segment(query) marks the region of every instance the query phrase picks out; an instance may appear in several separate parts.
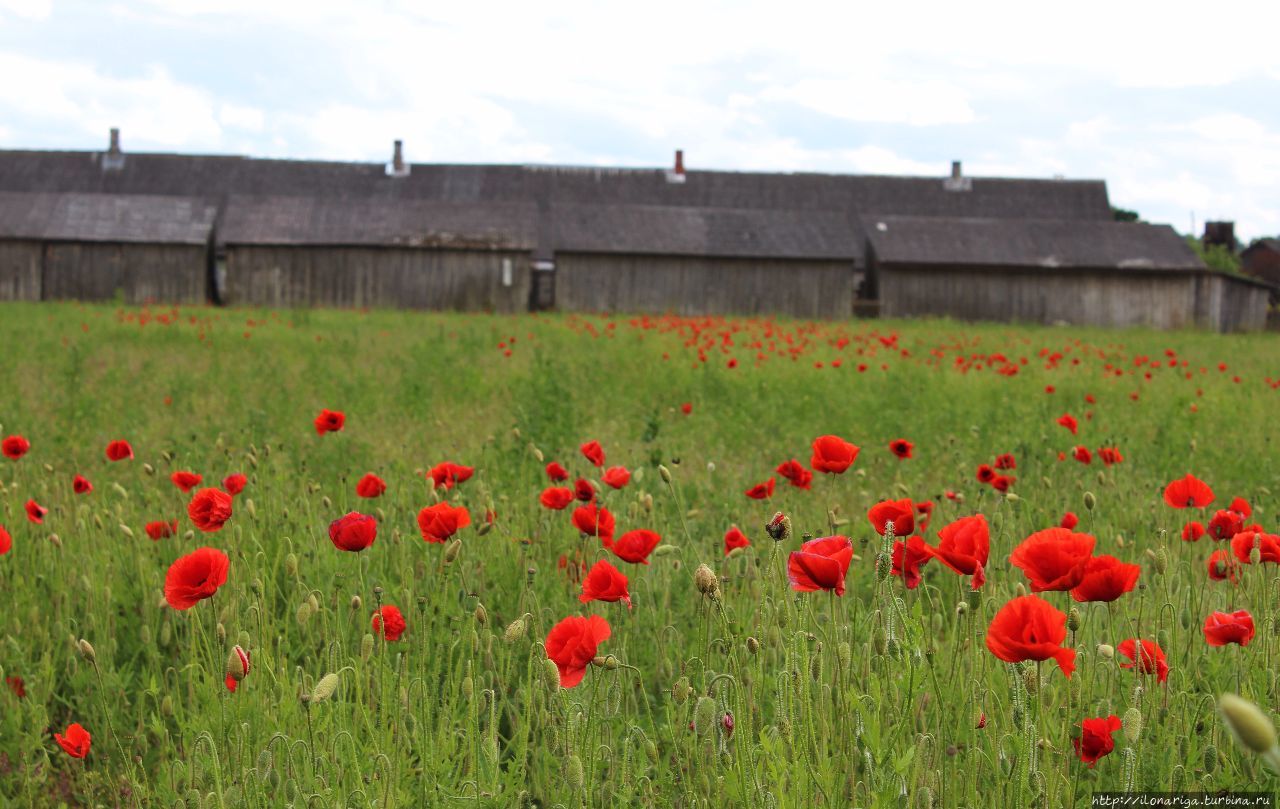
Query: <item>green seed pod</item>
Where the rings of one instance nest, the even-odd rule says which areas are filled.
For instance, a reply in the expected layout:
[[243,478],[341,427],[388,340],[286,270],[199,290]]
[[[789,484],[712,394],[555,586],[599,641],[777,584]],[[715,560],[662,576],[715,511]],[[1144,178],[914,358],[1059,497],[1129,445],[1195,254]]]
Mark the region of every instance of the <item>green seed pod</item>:
[[1223,694],[1218,700],[1218,709],[1225,723],[1242,746],[1260,754],[1270,752],[1277,745],[1277,734],[1273,723],[1255,704],[1232,694]]
[[694,710],[694,725],[695,733],[700,736],[708,734],[714,728],[716,721],[716,703],[711,697],[703,696],[698,700]]
[[676,681],[672,688],[672,696],[677,705],[683,704],[692,691],[688,678],[683,676]]
[[311,701],[317,703],[327,700],[335,691],[341,679],[337,673],[330,673],[322,677],[320,681],[316,683],[311,694]]
[[526,633],[527,625],[524,616],[521,617],[510,623],[505,630],[503,638],[505,643],[510,644],[514,643],[522,639]]
[[981,590],[975,589],[971,589],[967,592],[966,601],[970,610],[977,611],[981,604]]
[[1130,744],[1136,744],[1141,736],[1143,724],[1143,718],[1141,712],[1136,708],[1130,708],[1125,713],[1122,721],[1125,737]]
[[760,651],[760,642],[753,636],[749,636],[746,642],[746,646],[749,653],[754,656]]
[[285,561],[285,568],[286,574],[292,577],[296,577],[298,573],[298,558],[295,553],[291,552],[287,554]]
[[565,778],[568,785],[572,791],[577,792],[581,790],[583,786],[584,775],[582,762],[578,755],[574,754],[570,754],[567,758],[565,764]]
[[1081,616],[1079,610],[1075,607],[1071,607],[1068,613],[1066,626],[1072,632],[1078,632],[1081,624]]
[[1094,510],[1097,504],[1096,495],[1090,491],[1086,491],[1083,496],[1083,503],[1086,509],[1090,511]]
[[375,638],[373,634],[369,633],[365,633],[362,638],[361,645],[361,658],[366,661],[371,657],[375,643]]
[[83,658],[92,664],[96,664],[96,653],[93,646],[85,639],[82,638],[77,641],[77,647]]
[[558,667],[554,661],[548,658],[544,662],[544,678],[547,685],[548,689],[555,693],[559,691],[561,687],[561,679]]
[[1212,773],[1217,769],[1219,757],[1217,748],[1211,743],[1204,751],[1203,758],[1203,762],[1206,773]]

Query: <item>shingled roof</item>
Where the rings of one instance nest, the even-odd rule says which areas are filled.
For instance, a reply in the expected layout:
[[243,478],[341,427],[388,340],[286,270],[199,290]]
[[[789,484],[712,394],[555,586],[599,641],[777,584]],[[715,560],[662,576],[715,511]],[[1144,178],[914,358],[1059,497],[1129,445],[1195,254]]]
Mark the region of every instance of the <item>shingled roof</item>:
[[1142,223],[1092,222],[1028,219],[1004,220],[985,218],[947,218],[872,216],[863,219],[871,249],[880,265],[921,265],[1064,268],[1105,268],[1135,270],[1205,270],[1205,266],[1172,227]]
[[61,241],[190,244],[206,244],[218,210],[209,200],[186,197],[73,193],[22,193],[0,192],[0,238]]

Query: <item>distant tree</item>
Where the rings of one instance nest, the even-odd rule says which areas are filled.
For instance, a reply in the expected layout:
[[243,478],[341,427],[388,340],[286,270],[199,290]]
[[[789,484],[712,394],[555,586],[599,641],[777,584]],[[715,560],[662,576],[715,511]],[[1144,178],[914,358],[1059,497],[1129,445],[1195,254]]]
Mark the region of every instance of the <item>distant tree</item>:
[[1111,210],[1114,220],[1121,222],[1137,222],[1141,221],[1138,212],[1112,206]]
[[1224,245],[1211,245],[1206,247],[1198,237],[1188,235],[1184,237],[1188,245],[1210,269],[1235,274],[1243,274],[1241,260],[1237,254]]

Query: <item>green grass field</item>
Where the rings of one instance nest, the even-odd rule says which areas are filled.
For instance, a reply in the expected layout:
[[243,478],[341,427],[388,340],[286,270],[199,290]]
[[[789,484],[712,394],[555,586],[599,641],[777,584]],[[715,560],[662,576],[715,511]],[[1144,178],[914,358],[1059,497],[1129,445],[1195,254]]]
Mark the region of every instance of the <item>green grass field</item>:
[[[837,323],[701,319],[168,309],[2,304],[0,316],[0,436],[25,436],[31,449],[16,462],[0,456],[0,521],[13,540],[0,562],[0,667],[11,686],[0,691],[0,804],[7,806],[487,806],[872,807],[1085,806],[1093,790],[1277,789],[1263,758],[1237,744],[1217,714],[1218,695],[1237,692],[1276,716],[1280,580],[1266,559],[1232,568],[1239,581],[1210,581],[1205,560],[1230,542],[1182,541],[1183,525],[1247,499],[1253,523],[1275,532],[1280,476],[1280,341],[1275,337],[881,321]],[[1137,587],[1112,603],[1076,603],[1066,591],[1039,594],[1056,610],[1079,612],[1063,645],[1076,650],[1071,678],[1054,662],[1003,663],[984,642],[995,613],[1031,585],[1007,557],[1031,533],[1058,525],[1068,511],[1097,542],[1094,551],[1142,566]],[[922,566],[918,588],[876,570],[885,544],[866,516],[880,500],[934,502],[926,543],[960,517],[986,515],[991,549],[981,591],[935,559]],[[647,565],[627,562],[573,526],[571,512],[540,506],[541,491],[593,480],[599,504],[616,516],[616,535],[645,528],[662,536]],[[842,594],[793,591],[785,570],[806,535],[847,535],[854,551]],[[579,685],[565,689],[547,655],[547,635],[564,617],[601,615],[611,627]],[[171,563],[200,547],[220,548],[230,559],[225,585],[189,610],[170,608],[163,591]],[[844,474],[815,473],[810,490],[790,486],[774,469],[791,458],[809,467],[813,439],[831,433],[862,448]],[[206,534],[187,515],[192,495],[236,472],[248,478],[223,529]],[[580,600],[582,571],[607,558],[627,577],[631,604]],[[446,543],[424,542],[417,513],[440,500],[469,509],[471,523]],[[1202,627],[1211,612],[1249,610],[1257,630],[1249,645],[1208,646]],[[359,554],[337,549],[328,524],[354,510],[377,518],[377,542]],[[1074,749],[1084,719],[1120,717],[1113,748],[1089,768]],[[1158,642],[1170,666],[1164,684],[1109,650],[1130,637]],[[1191,472],[1214,489],[1213,505],[1178,511],[1161,499],[1166,484]],[[977,481],[974,470],[1007,452],[1017,458],[1009,497]],[[380,604],[398,606],[408,627],[397,641],[374,636],[370,618]],[[427,471],[445,461],[475,469],[469,480],[435,491]],[[76,722],[92,735],[88,755],[76,759],[54,740]],[[252,663],[234,693],[223,683],[237,643]],[[318,435],[312,421],[325,408],[346,414],[343,430]],[[775,543],[764,527],[777,511],[789,516],[794,536]],[[384,496],[359,498],[355,483],[368,472],[387,482]],[[117,438],[131,443],[135,458],[111,463],[103,449]],[[736,524],[752,544],[726,556],[723,535]],[[600,480],[613,465],[631,470],[630,483],[617,491]],[[605,468],[593,466],[578,448],[592,439],[604,447]],[[145,525],[177,520],[177,535],[152,541]],[[177,470],[204,476],[191,494],[170,482]],[[913,458],[899,461],[887,446],[900,437],[914,443]],[[713,597],[694,584],[702,564],[715,571]],[[773,497],[751,500],[743,492],[773,477]],[[543,468],[556,460],[571,478],[552,484]],[[27,519],[28,499],[48,509],[41,525]],[[1124,460],[1108,466],[1096,455],[1115,446]],[[1078,436],[1056,422],[1067,412],[1079,420]],[[75,494],[76,474],[94,487]]]

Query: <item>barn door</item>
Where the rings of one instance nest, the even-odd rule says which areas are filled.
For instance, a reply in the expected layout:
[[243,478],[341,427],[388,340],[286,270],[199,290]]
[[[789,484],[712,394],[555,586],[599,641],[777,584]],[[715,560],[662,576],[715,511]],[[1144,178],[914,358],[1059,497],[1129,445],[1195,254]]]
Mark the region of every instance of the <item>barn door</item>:
[[532,276],[530,290],[529,310],[534,312],[554,310],[555,306],[555,267],[554,262],[546,261],[534,261],[532,268]]

